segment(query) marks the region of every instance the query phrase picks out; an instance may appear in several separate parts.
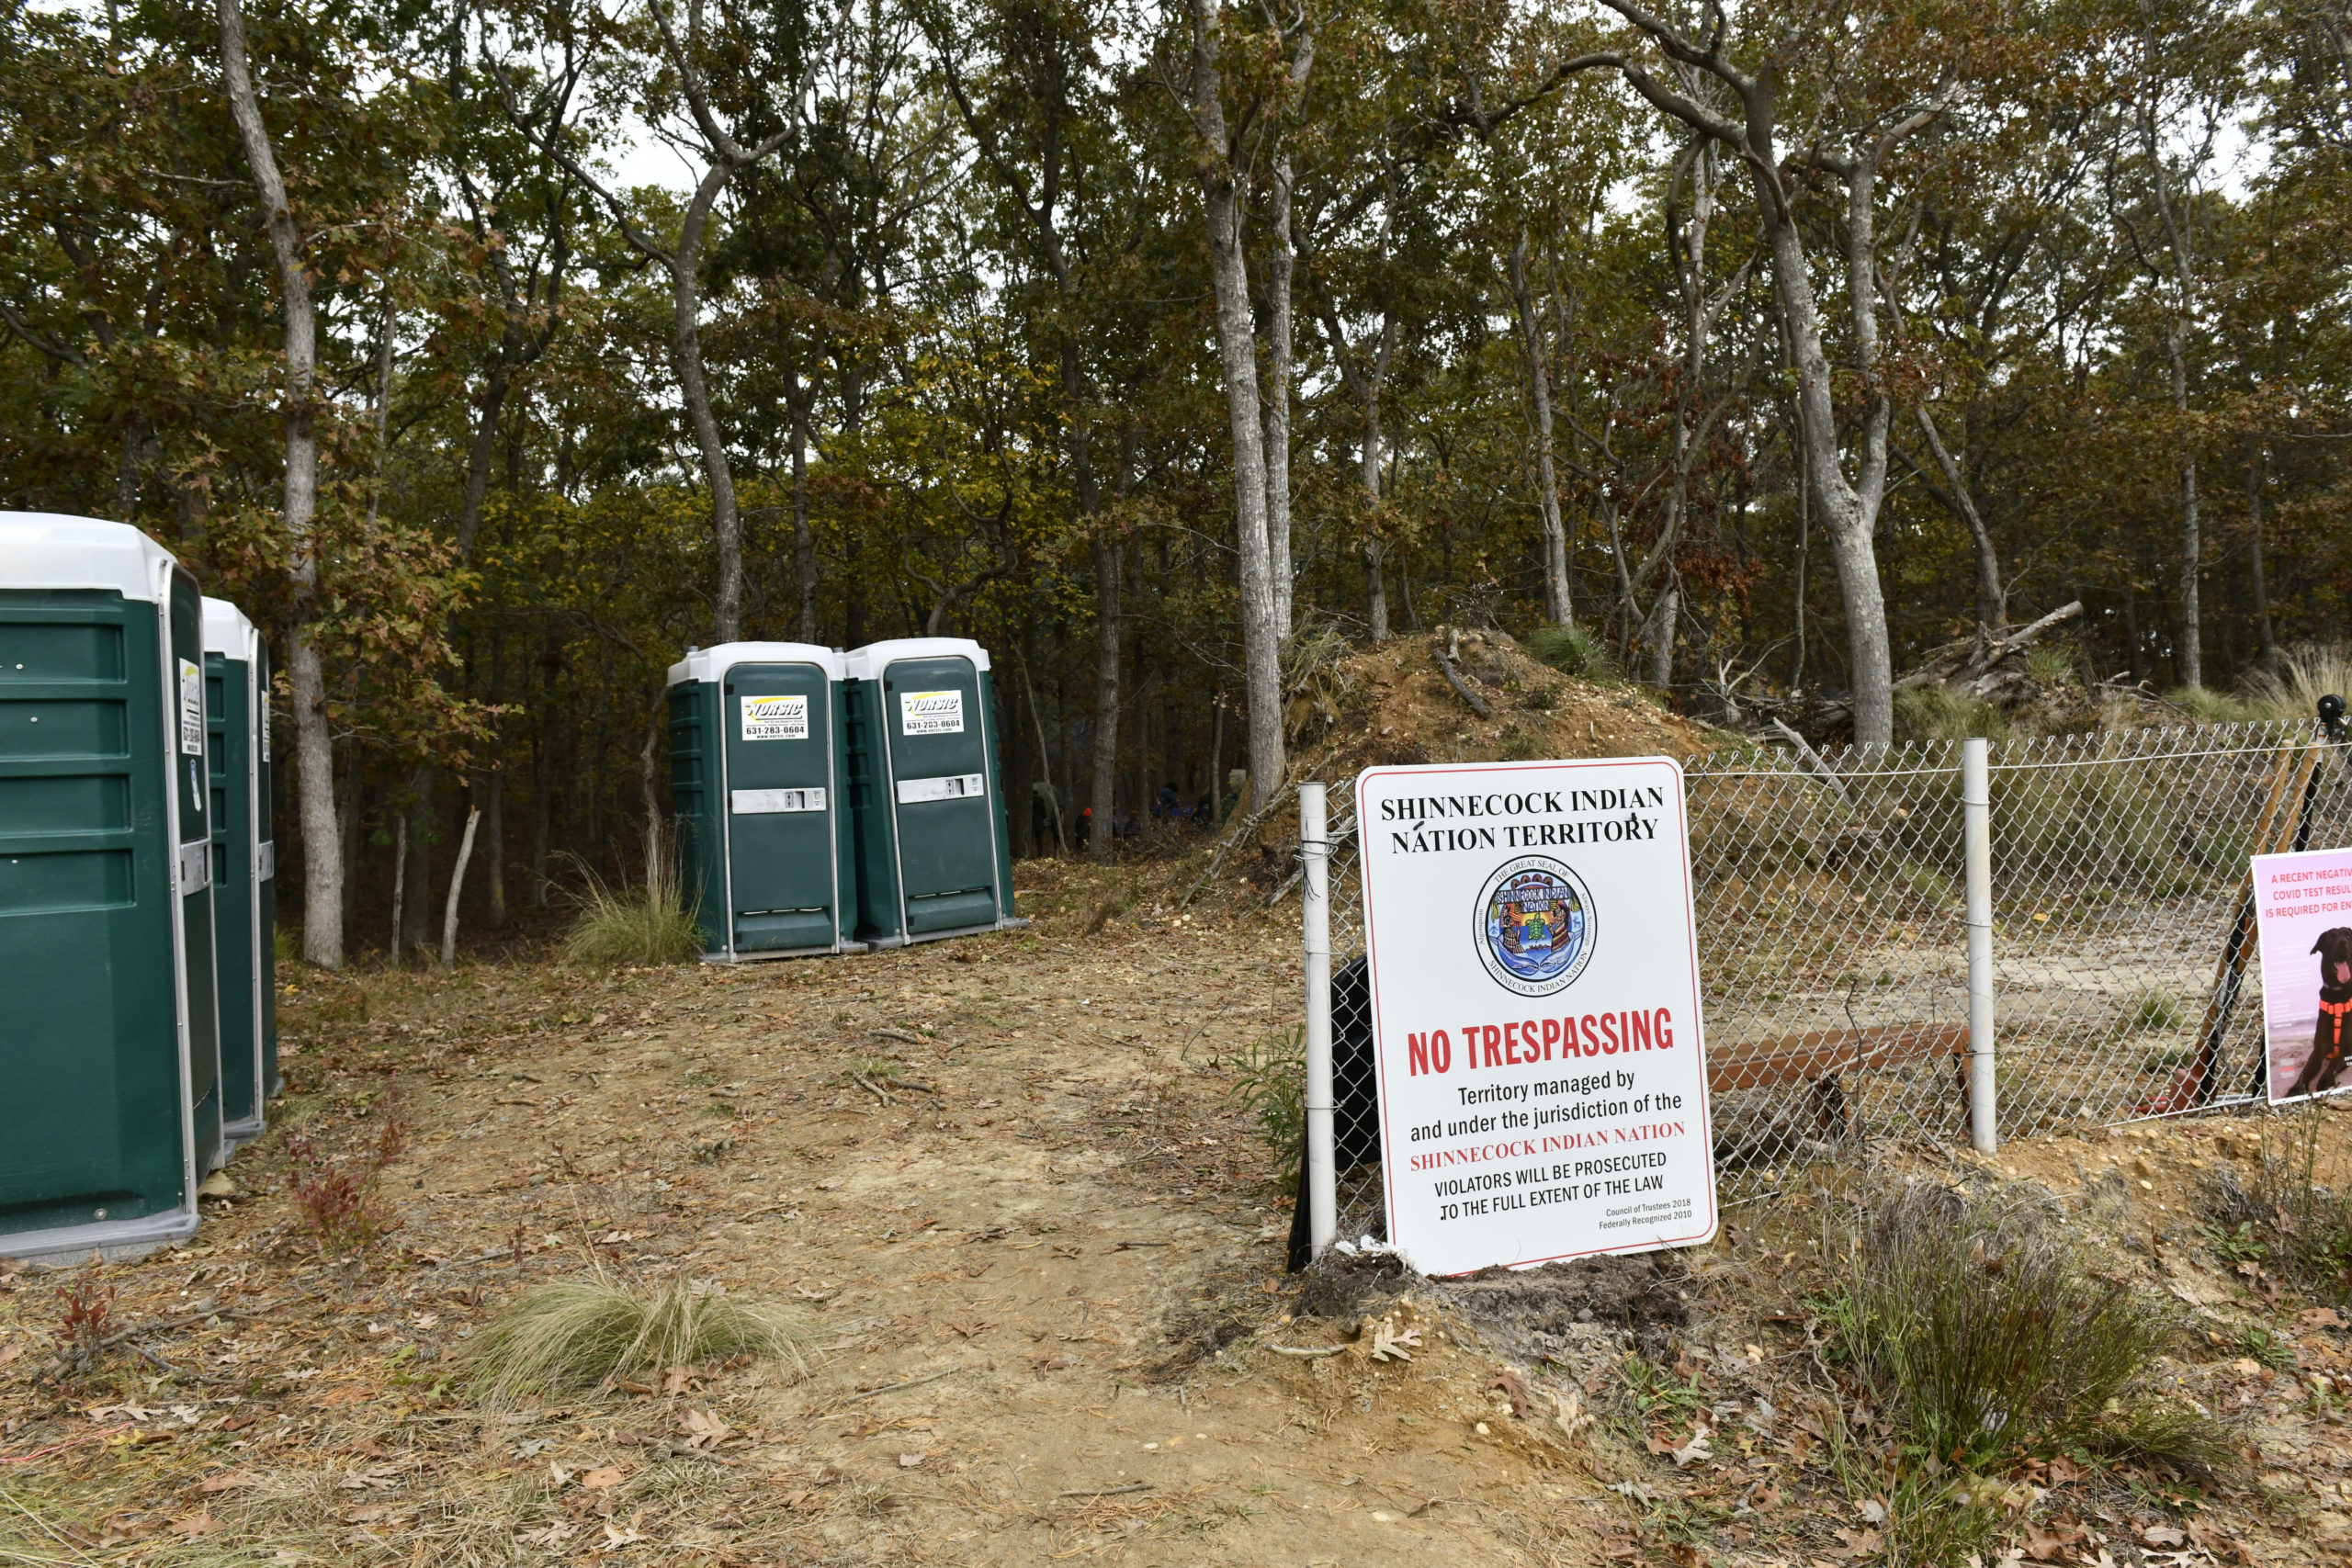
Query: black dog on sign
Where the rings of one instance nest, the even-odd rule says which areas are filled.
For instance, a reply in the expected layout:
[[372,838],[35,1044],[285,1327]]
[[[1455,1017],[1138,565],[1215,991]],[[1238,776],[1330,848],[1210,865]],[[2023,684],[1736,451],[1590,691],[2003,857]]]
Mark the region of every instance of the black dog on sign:
[[2321,955],[2320,1008],[2312,1049],[2286,1098],[2290,1098],[2334,1089],[2352,1061],[2352,928],[2338,927],[2322,932],[2311,952]]

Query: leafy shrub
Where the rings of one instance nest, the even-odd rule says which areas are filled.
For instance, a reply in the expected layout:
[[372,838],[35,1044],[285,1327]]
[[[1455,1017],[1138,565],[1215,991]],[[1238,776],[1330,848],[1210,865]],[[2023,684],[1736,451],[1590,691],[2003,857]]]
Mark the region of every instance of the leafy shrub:
[[290,1139],[286,1148],[291,1168],[290,1195],[303,1229],[323,1256],[362,1251],[390,1232],[396,1223],[379,1201],[376,1179],[383,1162],[373,1159],[356,1168],[323,1157],[308,1138]]
[[323,1256],[361,1251],[389,1234],[398,1222],[380,1202],[377,1187],[382,1170],[401,1155],[406,1145],[407,1130],[388,1093],[376,1136],[356,1160],[337,1161],[323,1156],[308,1137],[293,1137],[285,1145],[290,1169],[289,1192],[303,1229]]
[[1916,1454],[1970,1472],[1992,1472],[2018,1460],[2074,1452],[2170,1464],[2185,1471],[2210,1472],[2231,1452],[2223,1433],[2192,1409],[2158,1399],[2138,1386],[2175,1329],[2165,1307],[2125,1285],[2092,1278],[2067,1247],[2026,1209],[1970,1201],[1932,1184],[1919,1182],[1877,1201],[1859,1240],[1849,1280],[1829,1311],[1838,1347],[1851,1363],[1871,1374]]
[[666,878],[650,889],[634,893],[616,889],[592,876],[564,942],[566,958],[583,964],[668,964],[692,962],[702,951],[702,937],[692,910],[686,906],[674,882]]
[[96,1277],[85,1274],[54,1292],[61,1307],[54,1331],[65,1376],[75,1379],[87,1379],[111,1345],[116,1324],[113,1309],[117,1292],[112,1286],[101,1288]]
[[1260,1136],[1272,1156],[1277,1177],[1284,1192],[1294,1192],[1305,1140],[1305,1070],[1302,1032],[1296,1028],[1256,1040],[1245,1047],[1239,1075],[1228,1092],[1259,1122]]
[[600,1270],[594,1279],[544,1283],[525,1292],[477,1337],[468,1355],[475,1394],[489,1404],[507,1404],[527,1394],[609,1386],[624,1380],[652,1382],[665,1372],[740,1356],[788,1361],[797,1371],[804,1368],[794,1323],[781,1312],[730,1298],[714,1285],[678,1273],[656,1288],[631,1287]]
[[1520,642],[1528,654],[1566,675],[1602,684],[1616,683],[1623,678],[1615,657],[1604,640],[1582,624],[1565,626],[1544,626],[1529,632]]

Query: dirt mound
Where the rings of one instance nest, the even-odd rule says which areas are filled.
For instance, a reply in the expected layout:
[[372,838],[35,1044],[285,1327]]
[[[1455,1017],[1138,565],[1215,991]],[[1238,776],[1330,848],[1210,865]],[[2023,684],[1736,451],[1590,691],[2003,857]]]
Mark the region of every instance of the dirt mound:
[[[1335,636],[1302,651],[1286,673],[1285,721],[1295,780],[1346,787],[1363,768],[1379,765],[1662,755],[1682,759],[1724,742],[1727,737],[1666,709],[1638,687],[1570,677],[1534,658],[1508,634],[1488,630],[1401,637],[1368,649],[1352,649]],[[1219,847],[1198,886],[1272,892],[1285,886],[1296,865],[1297,811],[1295,795],[1286,794],[1256,826],[1249,843]]]
[[1535,659],[1505,633],[1489,630],[1399,638],[1327,664],[1297,678],[1287,715],[1302,778],[1338,784],[1374,765],[1649,755],[1686,757],[1715,743],[1711,730],[1665,709],[1635,685],[1604,685],[1566,675]]

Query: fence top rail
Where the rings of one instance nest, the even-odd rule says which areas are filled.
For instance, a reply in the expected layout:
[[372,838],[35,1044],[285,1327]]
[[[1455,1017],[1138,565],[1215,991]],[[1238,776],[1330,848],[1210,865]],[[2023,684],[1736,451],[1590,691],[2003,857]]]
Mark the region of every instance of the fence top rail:
[[[2265,753],[2284,746],[2315,744],[2327,739],[2316,720],[2295,719],[2018,737],[1994,741],[1992,766],[2011,769],[2195,760]],[[1839,779],[1851,783],[1960,772],[1960,741],[1937,739],[1819,749],[1819,757]],[[1683,759],[1686,773],[1711,778],[1819,778],[1819,773],[1796,751],[1776,744],[1758,742],[1691,754]]]
[[[1685,776],[1710,779],[1754,778],[1823,783],[1827,781],[1792,754],[1786,766],[1758,765],[1753,761],[1739,767],[1711,766],[1711,755],[1702,753],[1685,760]],[[1841,783],[1859,784],[1894,778],[1958,775],[1962,770],[1957,762],[1948,766],[1928,766],[1858,770],[1850,773],[1833,770],[1834,775]]]

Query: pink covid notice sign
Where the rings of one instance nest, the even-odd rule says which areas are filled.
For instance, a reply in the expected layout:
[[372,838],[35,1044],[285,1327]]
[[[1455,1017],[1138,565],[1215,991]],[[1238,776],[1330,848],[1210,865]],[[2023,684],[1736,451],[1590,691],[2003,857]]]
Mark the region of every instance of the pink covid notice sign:
[[2352,1089],[2352,848],[2253,857],[2253,868],[2263,994],[2269,1099],[2273,1104]]

